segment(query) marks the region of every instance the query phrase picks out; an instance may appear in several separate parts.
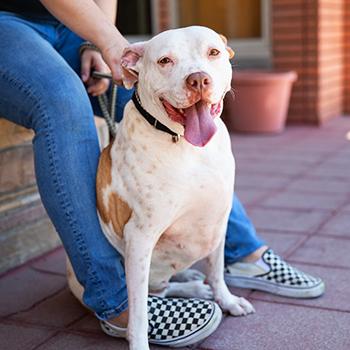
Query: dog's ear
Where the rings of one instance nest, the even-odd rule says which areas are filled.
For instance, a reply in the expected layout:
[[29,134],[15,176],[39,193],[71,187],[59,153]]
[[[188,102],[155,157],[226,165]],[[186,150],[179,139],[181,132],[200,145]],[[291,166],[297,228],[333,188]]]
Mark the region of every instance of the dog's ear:
[[138,69],[137,64],[139,60],[143,55],[144,51],[144,43],[142,42],[133,44],[126,48],[124,50],[121,60],[122,78],[124,86],[128,89],[132,88],[138,80],[138,73],[139,73]]
[[232,59],[234,57],[235,53],[232,49],[232,48],[227,45],[227,41],[228,42],[226,37],[224,35],[220,34],[219,35],[220,37],[224,43],[229,54],[229,58]]

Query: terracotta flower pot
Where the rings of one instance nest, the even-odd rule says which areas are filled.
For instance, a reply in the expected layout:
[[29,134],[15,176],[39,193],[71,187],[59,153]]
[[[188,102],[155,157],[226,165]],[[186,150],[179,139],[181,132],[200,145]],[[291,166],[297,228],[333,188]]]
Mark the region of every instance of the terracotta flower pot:
[[253,71],[240,71],[233,73],[232,87],[234,91],[234,96],[227,94],[225,101],[223,115],[223,119],[228,127],[229,131],[248,132],[256,132],[269,133],[280,132],[284,129],[289,103],[290,96],[292,85],[297,79],[297,74],[293,71],[287,72]]

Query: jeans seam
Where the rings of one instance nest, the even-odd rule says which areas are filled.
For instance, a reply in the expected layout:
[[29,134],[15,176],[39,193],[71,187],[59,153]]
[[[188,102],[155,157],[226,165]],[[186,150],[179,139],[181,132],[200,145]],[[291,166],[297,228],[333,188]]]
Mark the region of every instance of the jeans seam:
[[[33,111],[37,111],[39,116],[42,118],[44,126],[45,144],[46,142],[50,163],[49,165],[51,177],[52,175],[56,193],[59,198],[59,203],[64,212],[78,246],[88,268],[87,278],[97,287],[97,299],[101,308],[106,308],[108,303],[101,297],[105,292],[101,281],[98,277],[97,272],[92,267],[90,255],[87,248],[82,235],[77,228],[76,222],[71,214],[73,211],[69,202],[69,197],[65,191],[63,190],[62,177],[59,171],[55,165],[56,155],[56,145],[51,135],[53,131],[53,128],[45,111],[45,106],[40,100],[36,98],[35,94],[30,86],[26,86],[23,82],[1,70],[0,71],[0,75],[10,83],[12,84],[16,84],[18,88],[22,92],[33,101]],[[32,127],[33,122],[32,116],[29,123]],[[91,273],[92,279],[89,278]]]

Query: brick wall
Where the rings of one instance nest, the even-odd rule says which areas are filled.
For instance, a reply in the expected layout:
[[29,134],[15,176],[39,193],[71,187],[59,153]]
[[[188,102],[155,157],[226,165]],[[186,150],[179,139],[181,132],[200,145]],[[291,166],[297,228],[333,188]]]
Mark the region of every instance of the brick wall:
[[323,121],[343,113],[344,69],[344,0],[320,0],[318,8],[319,25],[318,26],[318,59],[319,89],[318,108],[319,120]]
[[350,113],[350,0],[345,0],[344,7],[344,63],[344,96],[343,94],[344,100],[344,113]]
[[276,69],[292,69],[297,71],[299,78],[293,90],[288,118],[290,122],[302,122],[319,124],[330,118],[343,113],[344,89],[344,43],[343,30],[345,23],[344,19],[345,13],[344,1],[350,2],[350,0],[272,0],[272,24],[273,64]]
[[171,8],[169,0],[157,0],[157,8],[158,12],[157,14],[158,16],[159,32],[169,29],[169,23],[171,22],[170,17],[171,19],[171,13],[170,15]]

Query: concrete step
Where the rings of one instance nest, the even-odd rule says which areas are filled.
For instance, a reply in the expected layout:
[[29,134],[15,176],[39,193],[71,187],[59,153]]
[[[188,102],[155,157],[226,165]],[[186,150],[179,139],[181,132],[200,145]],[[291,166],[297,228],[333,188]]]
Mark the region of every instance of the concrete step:
[[7,231],[0,233],[0,274],[25,262],[49,251],[60,245],[60,240],[53,226],[48,218],[44,218],[38,221],[35,221],[29,224],[17,226]]
[[[0,151],[0,163],[1,167],[0,176],[0,267],[0,274],[27,261],[51,250],[61,244],[58,236],[46,213],[41,201],[35,182],[32,148],[31,144],[27,140],[21,144],[5,148]],[[97,129],[101,149],[108,143],[108,130],[105,121],[100,118],[95,118],[96,127]]]

